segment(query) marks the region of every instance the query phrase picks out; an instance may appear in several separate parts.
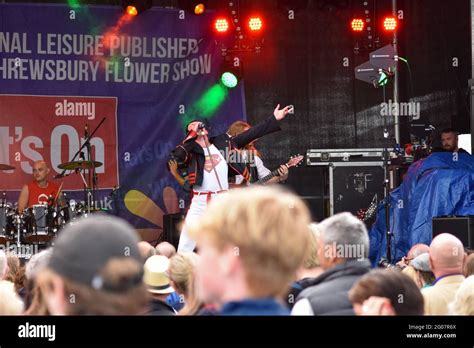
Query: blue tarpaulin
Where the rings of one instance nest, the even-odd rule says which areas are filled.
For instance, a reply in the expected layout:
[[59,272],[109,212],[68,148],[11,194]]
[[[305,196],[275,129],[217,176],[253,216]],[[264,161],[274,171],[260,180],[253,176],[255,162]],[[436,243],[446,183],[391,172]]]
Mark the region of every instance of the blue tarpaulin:
[[[412,245],[419,243],[430,244],[432,237],[432,218],[439,216],[461,216],[474,215],[474,157],[467,153],[436,152],[424,159],[417,161],[410,166],[401,186],[392,192],[389,197],[390,201],[390,230],[393,234],[392,243],[392,260],[396,261],[404,257]],[[381,258],[386,257],[387,242],[386,237],[385,208],[382,202],[378,208],[377,220],[369,231],[370,243],[370,258],[373,265],[377,264]]]

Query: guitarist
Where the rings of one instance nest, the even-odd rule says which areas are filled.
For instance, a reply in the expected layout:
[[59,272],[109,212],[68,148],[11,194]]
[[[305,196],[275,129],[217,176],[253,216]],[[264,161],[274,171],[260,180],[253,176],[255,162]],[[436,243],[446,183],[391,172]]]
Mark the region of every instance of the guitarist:
[[[245,146],[240,152],[241,157],[245,158],[250,175],[249,180],[244,183],[244,177],[240,175],[235,176],[235,182],[231,183],[231,187],[235,187],[247,185],[249,183],[254,183],[263,178],[269,175],[272,172],[264,166],[260,153],[255,146],[255,140]],[[227,132],[232,138],[250,129],[251,125],[243,121],[235,121],[229,128]],[[271,178],[264,184],[270,184],[279,183],[287,180],[289,171],[287,166],[281,165],[278,171],[279,175]]]
[[183,183],[185,188],[192,189],[193,198],[185,219],[185,223],[181,232],[178,248],[178,252],[192,251],[195,247],[195,241],[190,238],[187,232],[187,225],[196,222],[204,213],[210,199],[218,194],[226,192],[229,188],[228,178],[240,174],[248,178],[249,174],[245,164],[239,162],[234,163],[230,155],[256,139],[271,133],[280,131],[279,122],[286,117],[291,109],[290,105],[280,109],[280,105],[277,105],[272,116],[265,121],[233,138],[228,134],[221,134],[214,137],[208,137],[207,125],[203,122],[198,120],[191,121],[186,127],[187,135],[183,142],[177,145],[175,149],[171,151],[168,164],[171,171],[175,162],[184,164],[187,171],[187,178]]

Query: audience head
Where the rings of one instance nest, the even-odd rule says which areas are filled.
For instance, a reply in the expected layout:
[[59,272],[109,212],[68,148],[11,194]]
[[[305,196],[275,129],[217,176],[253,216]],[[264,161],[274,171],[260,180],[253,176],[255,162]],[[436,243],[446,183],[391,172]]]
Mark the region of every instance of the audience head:
[[170,261],[167,257],[160,255],[155,255],[147,259],[144,266],[144,275],[143,280],[149,292],[156,297],[162,297],[163,294],[165,297],[174,291],[170,284],[170,280],[168,274],[170,265]]
[[318,258],[319,241],[320,235],[319,237],[320,232],[319,231],[316,223],[311,223],[309,227],[309,248],[305,258],[303,261],[303,269],[312,269],[320,266],[319,257]]
[[471,255],[467,256],[464,267],[464,273],[465,277],[470,277],[468,276],[474,275],[474,254],[469,254]]
[[8,269],[8,260],[6,255],[4,251],[2,250],[0,250],[0,280],[3,280],[6,275],[7,275]]
[[196,253],[192,252],[186,252],[182,253],[178,253],[170,259],[169,276],[171,282],[171,286],[175,289],[176,292],[183,296],[187,297],[190,289],[193,283],[193,276],[196,264],[197,264],[199,257]]
[[327,270],[338,264],[354,259],[361,260],[368,257],[369,247],[369,242],[368,233],[364,223],[349,213],[339,213],[322,221],[317,225],[320,232],[319,255],[320,264],[323,269]]
[[38,275],[37,281],[46,298],[48,309],[51,314],[82,315],[129,315],[143,313],[148,301],[146,288],[143,282],[143,264],[137,245],[138,241],[137,234],[129,224],[112,216],[99,215],[81,221],[76,224],[67,226],[60,234],[55,243],[47,268]]
[[408,261],[410,261],[422,254],[430,252],[429,251],[429,246],[425,244],[423,244],[419,243],[421,244],[416,244],[413,246],[412,247],[407,254]]
[[457,291],[453,302],[449,306],[449,310],[450,314],[459,315],[467,315],[474,316],[474,276],[468,276],[463,282],[460,286]]
[[414,244],[408,252],[406,257],[404,257],[396,264],[402,269],[410,265],[411,261],[415,258],[421,254],[430,252],[429,251],[429,246],[425,244]]
[[464,249],[461,241],[453,235],[446,233],[436,235],[431,244],[429,254],[431,268],[436,278],[450,274],[460,274],[463,272],[463,268],[465,257]]
[[19,292],[24,287],[25,283],[25,268],[21,264],[19,257],[16,255],[7,255],[8,270],[4,280],[14,283],[15,291]]
[[26,279],[30,281],[35,279],[36,275],[44,269],[45,269],[49,262],[52,252],[52,247],[47,249],[43,250],[36,254],[34,254],[26,264],[25,269],[25,273]]
[[294,278],[297,270],[301,265],[308,246],[310,214],[302,200],[294,194],[276,188],[264,187],[252,187],[226,193],[212,200],[205,215],[194,225],[189,226],[190,236],[196,240],[200,256],[196,269],[197,294],[204,302],[220,304],[231,301],[236,301],[246,298],[278,297],[286,291],[286,287]]
[[419,288],[423,288],[424,286],[432,284],[435,280],[434,274],[431,270],[429,259],[429,253],[428,252],[421,254],[414,258],[411,262],[411,266],[415,271],[416,276],[415,278],[415,282]]
[[392,269],[375,269],[361,277],[353,286],[349,293],[349,298],[353,305],[354,311],[357,315],[368,314],[377,315],[382,314],[365,309],[371,305],[368,303],[372,297],[385,299],[387,307],[384,314],[399,315],[423,315],[424,311],[424,302],[423,297],[419,289],[411,279],[400,271]]
[[155,249],[156,249],[156,255],[160,255],[165,256],[169,259],[171,259],[176,253],[176,249],[173,245],[168,242],[162,242],[157,245]]
[[17,274],[20,270],[21,267],[20,260],[17,255],[10,255],[8,256],[7,257],[7,271],[4,277],[5,280],[9,281],[14,283],[17,276]]
[[138,243],[138,248],[141,256],[144,262],[150,257],[155,255],[156,253],[155,248],[149,243],[145,241],[141,241],[139,242]]
[[5,280],[0,280],[0,315],[18,315],[22,314],[23,310],[23,303],[22,301],[16,292],[13,283]]

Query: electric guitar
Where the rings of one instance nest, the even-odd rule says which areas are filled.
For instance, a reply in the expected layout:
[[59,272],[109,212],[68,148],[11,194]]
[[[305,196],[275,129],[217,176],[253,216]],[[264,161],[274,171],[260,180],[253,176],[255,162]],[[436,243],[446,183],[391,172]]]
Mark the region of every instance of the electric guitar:
[[[296,167],[303,161],[304,157],[303,155],[298,155],[296,156],[292,156],[289,161],[285,164],[284,164],[288,169],[292,167]],[[275,177],[280,175],[278,171],[280,169],[278,168],[266,176],[258,180],[258,181],[252,184],[257,184],[264,185],[271,179]]]
[[378,201],[377,196],[377,194],[375,194],[372,200],[372,201],[367,209],[359,209],[356,214],[357,218],[362,221],[366,221],[373,217],[376,214]]

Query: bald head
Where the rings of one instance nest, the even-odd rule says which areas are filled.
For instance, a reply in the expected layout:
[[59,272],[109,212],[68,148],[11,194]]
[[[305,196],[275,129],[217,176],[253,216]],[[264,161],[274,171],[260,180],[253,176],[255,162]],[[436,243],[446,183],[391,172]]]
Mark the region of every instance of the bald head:
[[156,251],[157,255],[162,255],[168,257],[169,259],[176,254],[176,250],[174,246],[171,244],[167,242],[162,242],[156,246]]
[[428,253],[430,249],[430,248],[428,245],[424,244],[415,244],[409,251],[407,255],[408,259],[410,259],[411,260],[424,253]]
[[39,161],[35,161],[33,164],[33,166],[39,166],[47,168],[47,163],[43,160],[37,160]]
[[49,169],[45,161],[41,160],[40,160],[33,163],[33,176],[35,181],[39,183],[44,183],[46,180],[50,170]]
[[463,245],[460,240],[451,234],[444,233],[435,237],[432,242],[429,249],[431,269],[437,278],[445,275],[458,273],[462,273],[465,256]]
[[149,243],[145,241],[142,241],[138,242],[138,248],[141,256],[144,262],[150,257],[155,255],[155,248]]

